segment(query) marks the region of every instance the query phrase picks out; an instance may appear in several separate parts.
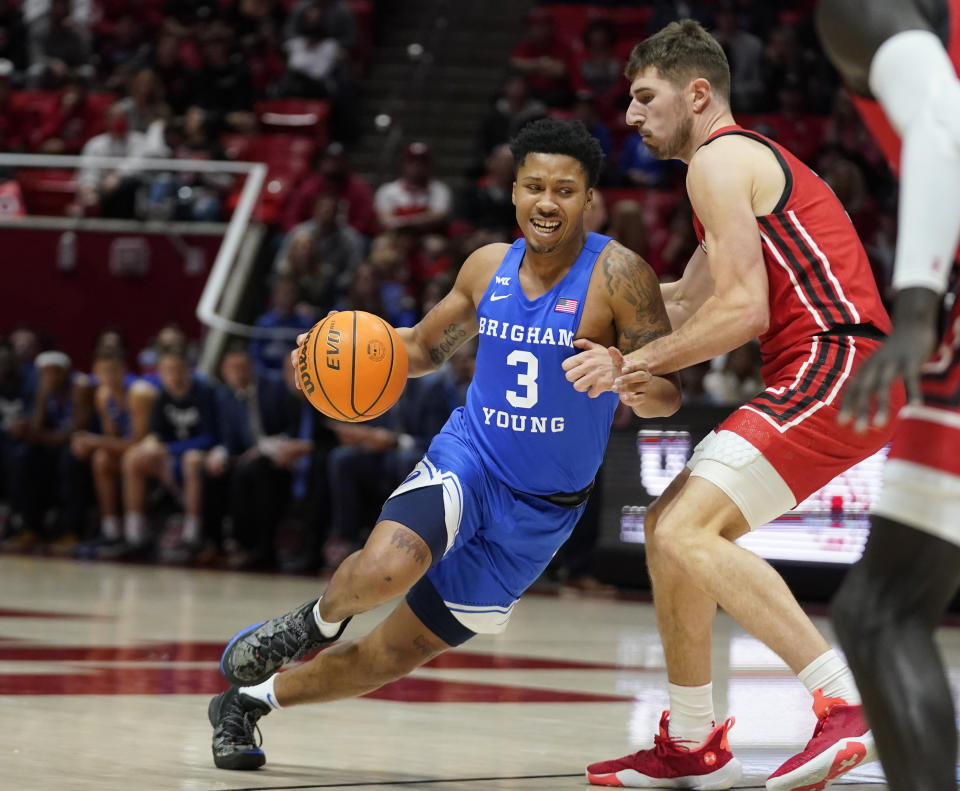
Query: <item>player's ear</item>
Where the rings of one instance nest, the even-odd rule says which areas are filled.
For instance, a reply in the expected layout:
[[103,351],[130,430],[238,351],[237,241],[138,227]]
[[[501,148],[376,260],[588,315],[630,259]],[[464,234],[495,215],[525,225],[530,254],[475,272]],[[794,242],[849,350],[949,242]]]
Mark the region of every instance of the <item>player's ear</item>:
[[586,190],[586,196],[585,207],[588,208],[590,207],[593,201],[594,197],[594,188],[591,187]]
[[512,184],[511,197],[511,201],[514,206],[518,205],[517,204],[517,198],[516,194],[517,188],[517,183],[515,180]]
[[709,81],[705,78],[699,77],[691,81],[688,88],[691,96],[693,110],[698,113],[703,111],[709,104],[712,97],[712,87]]

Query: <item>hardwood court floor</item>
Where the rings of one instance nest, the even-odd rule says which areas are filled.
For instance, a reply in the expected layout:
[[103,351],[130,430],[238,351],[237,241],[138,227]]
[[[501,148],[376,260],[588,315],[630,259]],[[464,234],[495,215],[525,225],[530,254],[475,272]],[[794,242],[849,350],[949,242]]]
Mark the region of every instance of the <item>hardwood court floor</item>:
[[[225,687],[217,666],[222,645],[241,627],[283,611],[318,594],[322,585],[315,579],[0,556],[0,788],[4,791],[138,791],[142,789],[417,789],[470,791],[586,788],[583,766],[649,745],[666,697],[662,656],[651,606],[639,602],[529,595],[517,609],[508,631],[497,637],[479,637],[405,679],[364,698],[276,712],[261,720],[267,766],[256,772],[227,772],[213,767],[206,711],[208,698]],[[808,694],[773,655],[721,613],[713,643],[718,714],[738,717],[729,740],[746,769],[743,788],[761,788],[766,775],[809,739],[814,723]],[[878,764],[859,769],[844,790],[884,788]],[[946,628],[941,637],[955,681],[960,670],[960,631]],[[362,635],[387,612],[387,608],[356,618],[347,635]]]

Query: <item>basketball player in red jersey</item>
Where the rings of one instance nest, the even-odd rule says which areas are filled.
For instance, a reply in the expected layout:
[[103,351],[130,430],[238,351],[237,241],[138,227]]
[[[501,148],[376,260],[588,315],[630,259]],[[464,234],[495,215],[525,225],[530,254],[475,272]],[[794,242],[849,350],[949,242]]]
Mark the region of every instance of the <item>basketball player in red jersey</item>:
[[843,417],[866,427],[873,397],[879,404],[872,422],[882,425],[890,411],[885,405],[891,383],[904,379],[911,403],[903,409],[887,465],[883,492],[872,513],[872,530],[862,559],[852,568],[832,605],[833,621],[864,698],[864,707],[874,732],[891,791],[944,791],[956,788],[957,740],[953,699],[933,633],[960,584],[960,337],[960,302],[956,302],[938,346],[938,320],[960,232],[960,0],[820,0],[816,18],[824,46],[845,79],[864,118],[901,180],[897,248],[893,284],[896,290],[893,331],[888,341],[860,369],[844,396]]
[[[817,176],[782,147],[735,124],[729,105],[729,68],[722,48],[698,23],[688,20],[671,24],[635,48],[626,67],[633,97],[626,118],[656,157],[688,162],[687,186],[700,242],[680,281],[662,287],[674,331],[629,354],[627,366],[618,373],[604,349],[581,343],[585,351],[563,364],[576,388],[596,394],[613,387],[627,404],[642,402],[648,378],[716,357],[760,335],[766,389],[727,418],[696,449],[686,468],[648,510],[645,527],[648,563],[669,679],[670,710],[663,715],[654,749],[588,767],[588,778],[595,784],[653,787],[729,788],[735,781],[726,733],[732,721],[715,725],[710,679],[711,628],[718,603],[789,665],[811,692],[818,721],[810,743],[771,774],[766,787],[774,791],[823,789],[830,781],[876,756],[851,673],[803,612],[780,576],[765,562],[732,541],[782,514],[852,465],[885,446],[892,429],[873,425],[864,433],[836,426],[842,389],[863,360],[878,348],[890,327],[860,241],[840,202]],[[903,395],[899,392],[890,405],[898,409]]]

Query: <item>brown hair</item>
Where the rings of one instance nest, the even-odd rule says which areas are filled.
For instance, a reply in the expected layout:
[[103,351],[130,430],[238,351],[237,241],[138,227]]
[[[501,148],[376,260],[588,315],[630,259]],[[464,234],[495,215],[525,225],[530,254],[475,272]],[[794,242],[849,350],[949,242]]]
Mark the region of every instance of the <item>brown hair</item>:
[[725,54],[719,43],[695,20],[687,19],[671,23],[652,36],[637,44],[632,51],[625,69],[625,76],[631,82],[648,67],[656,68],[660,76],[678,87],[699,76],[709,80],[714,93],[719,94],[726,102],[730,102],[730,68]]

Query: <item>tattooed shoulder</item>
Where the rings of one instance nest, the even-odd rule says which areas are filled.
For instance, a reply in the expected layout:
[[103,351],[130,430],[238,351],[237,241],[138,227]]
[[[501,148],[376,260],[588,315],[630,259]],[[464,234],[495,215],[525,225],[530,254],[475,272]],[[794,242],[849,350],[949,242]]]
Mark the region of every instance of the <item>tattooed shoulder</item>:
[[617,329],[618,347],[623,351],[632,351],[661,336],[670,332],[670,325],[661,294],[659,281],[650,266],[638,255],[614,241],[606,247],[601,259],[601,263],[607,292],[611,299]]

